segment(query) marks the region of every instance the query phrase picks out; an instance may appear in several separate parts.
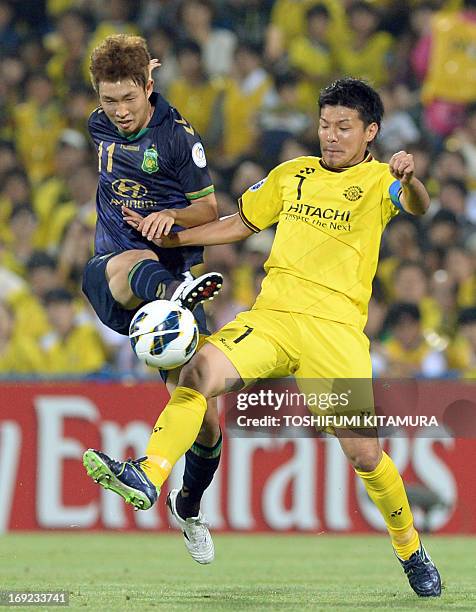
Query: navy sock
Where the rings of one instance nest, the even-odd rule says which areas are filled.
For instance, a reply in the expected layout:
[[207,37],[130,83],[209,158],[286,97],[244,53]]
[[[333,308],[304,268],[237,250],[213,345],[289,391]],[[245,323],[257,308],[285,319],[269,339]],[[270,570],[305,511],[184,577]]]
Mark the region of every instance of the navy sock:
[[185,454],[186,460],[182,491],[177,497],[176,504],[179,515],[183,518],[193,517],[198,515],[202,496],[204,492],[213,480],[214,474],[218,467],[220,460],[222,441],[221,432],[219,439],[213,447],[208,447],[195,442],[189,451]]
[[131,269],[128,279],[131,290],[136,297],[141,298],[146,301],[153,301],[157,299],[164,299],[166,289],[169,284],[176,280],[170,272],[158,261],[151,259],[147,259],[139,262]]

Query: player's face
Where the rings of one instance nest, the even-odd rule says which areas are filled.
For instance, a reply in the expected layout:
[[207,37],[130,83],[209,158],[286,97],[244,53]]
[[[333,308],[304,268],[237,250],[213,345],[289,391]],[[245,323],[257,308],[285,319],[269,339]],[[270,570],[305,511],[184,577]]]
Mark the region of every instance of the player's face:
[[153,85],[152,81],[148,82],[145,90],[139,85],[130,80],[125,81],[111,82],[100,82],[98,87],[100,104],[109,119],[120,131],[126,135],[134,134],[147,125],[151,115],[151,106],[149,100]]
[[369,143],[377,135],[378,127],[375,122],[366,127],[361,119],[357,110],[341,106],[324,106],[321,110],[318,132],[323,161],[331,168],[342,168],[357,164],[363,160]]

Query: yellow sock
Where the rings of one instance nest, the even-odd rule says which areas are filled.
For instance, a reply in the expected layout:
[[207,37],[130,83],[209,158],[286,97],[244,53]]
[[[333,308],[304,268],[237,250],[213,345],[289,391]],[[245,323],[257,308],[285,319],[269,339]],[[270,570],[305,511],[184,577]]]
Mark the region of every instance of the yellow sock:
[[141,463],[141,467],[155,486],[160,488],[169,475],[175,462],[191,447],[199,432],[207,407],[207,400],[200,392],[184,387],[177,387],[173,392],[167,405],[159,417],[155,425],[146,450],[147,459]]
[[380,462],[373,472],[367,472],[355,471],[362,480],[369,496],[380,511],[385,521],[394,549],[400,558],[406,560],[417,550],[420,544],[418,533],[413,526],[413,516],[409,504],[402,479],[395,465],[389,456],[384,452]]

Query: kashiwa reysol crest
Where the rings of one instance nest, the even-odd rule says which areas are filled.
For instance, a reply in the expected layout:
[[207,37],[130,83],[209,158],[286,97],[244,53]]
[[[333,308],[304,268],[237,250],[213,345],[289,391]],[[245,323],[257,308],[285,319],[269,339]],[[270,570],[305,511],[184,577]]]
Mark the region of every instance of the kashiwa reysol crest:
[[141,168],[145,172],[151,174],[156,172],[159,170],[158,159],[158,155],[157,150],[153,147],[152,147],[145,150]]

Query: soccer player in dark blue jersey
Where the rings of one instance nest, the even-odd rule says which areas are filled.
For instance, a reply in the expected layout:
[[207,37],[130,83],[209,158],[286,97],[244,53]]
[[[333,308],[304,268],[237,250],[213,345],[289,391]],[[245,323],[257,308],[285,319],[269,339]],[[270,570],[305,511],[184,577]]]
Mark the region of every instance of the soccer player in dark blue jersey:
[[[171,299],[194,311],[201,333],[207,334],[202,302],[213,297],[221,288],[222,276],[215,272],[193,279],[189,268],[202,262],[203,247],[187,247],[171,251],[156,246],[147,238],[207,223],[217,218],[217,205],[202,143],[194,128],[163,98],[153,91],[153,82],[150,77],[151,60],[144,40],[139,37],[119,35],[109,37],[92,52],[90,68],[93,83],[101,104],[91,115],[87,126],[98,153],[99,183],[97,193],[97,219],[94,256],[84,270],[83,289],[103,324],[126,336],[134,314],[143,303],[159,299]],[[201,497],[212,480],[220,459],[221,439],[215,400],[211,400],[202,416],[204,421],[197,439],[187,440],[188,448],[182,491],[171,491],[167,503],[182,528],[186,545],[193,558],[200,563],[210,563],[214,557],[213,542],[199,510]],[[115,491],[137,508],[149,508],[158,496],[153,483],[143,499],[131,498],[130,487],[139,473],[129,461],[116,468],[102,452],[90,450],[85,453],[84,463],[89,473],[102,485]],[[149,453],[141,462],[142,469],[149,474],[171,469]],[[133,228],[126,221],[128,209],[139,212],[143,219]],[[177,372],[171,372],[167,382],[169,391],[176,394]],[[179,437],[187,430],[177,414],[176,432]]]

